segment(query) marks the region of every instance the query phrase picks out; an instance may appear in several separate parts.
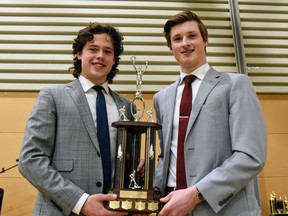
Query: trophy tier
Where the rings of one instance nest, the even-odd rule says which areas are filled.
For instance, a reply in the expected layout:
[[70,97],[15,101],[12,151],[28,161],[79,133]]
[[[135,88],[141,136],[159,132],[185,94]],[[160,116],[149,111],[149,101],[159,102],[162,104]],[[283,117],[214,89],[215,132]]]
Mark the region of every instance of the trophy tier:
[[117,199],[113,201],[109,201],[106,206],[107,209],[111,210],[124,211],[128,211],[128,212],[137,214],[138,213],[142,213],[146,214],[157,213],[160,211],[161,207],[160,199],[161,197],[161,192],[156,190],[140,190],[124,189],[120,189],[112,188],[114,189],[110,189],[108,193],[112,193],[117,195]]
[[[157,130],[162,126],[154,122],[123,121],[112,122],[112,126],[117,128],[117,146],[116,144],[117,158],[115,164],[115,175],[113,187],[109,189],[108,193],[112,193],[118,195],[116,200],[107,202],[106,208],[110,210],[121,211],[126,211],[132,213],[139,213],[150,214],[159,212],[161,208],[160,197],[161,199],[161,192],[155,189],[155,167],[156,135]],[[137,172],[137,168],[142,154],[144,157],[145,162],[144,169],[144,176]]]
[[152,127],[158,130],[162,128],[162,126],[154,122],[145,122],[127,121],[116,121],[118,122],[113,122],[112,125],[114,127],[126,127],[128,130],[133,131],[138,133],[142,133],[146,132],[147,128],[148,127]]

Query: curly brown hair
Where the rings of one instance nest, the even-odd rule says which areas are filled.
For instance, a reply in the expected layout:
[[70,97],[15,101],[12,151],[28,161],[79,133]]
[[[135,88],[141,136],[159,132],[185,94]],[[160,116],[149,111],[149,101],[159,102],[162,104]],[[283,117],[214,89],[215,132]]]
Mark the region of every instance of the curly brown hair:
[[121,33],[115,28],[109,25],[105,24],[94,23],[90,23],[86,28],[80,30],[72,45],[74,58],[73,59],[73,64],[74,66],[69,68],[68,71],[72,73],[75,78],[77,78],[80,76],[82,69],[82,61],[77,58],[77,54],[82,52],[83,48],[88,41],[92,41],[93,39],[93,35],[96,34],[100,34],[104,33],[110,36],[112,40],[114,49],[114,57],[115,63],[112,67],[111,71],[108,73],[107,78],[108,84],[113,83],[113,79],[115,76],[119,71],[118,67],[119,63],[120,57],[123,53],[124,49],[123,44],[123,39],[124,39]]

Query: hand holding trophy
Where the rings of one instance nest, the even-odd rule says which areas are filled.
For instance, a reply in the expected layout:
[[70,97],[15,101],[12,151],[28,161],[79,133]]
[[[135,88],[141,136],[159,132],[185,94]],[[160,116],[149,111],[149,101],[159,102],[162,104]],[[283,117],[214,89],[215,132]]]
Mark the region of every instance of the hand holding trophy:
[[[124,107],[119,110],[120,114],[120,118],[119,121],[112,123],[112,126],[117,128],[117,157],[115,169],[115,175],[114,188],[109,189],[109,193],[117,194],[117,199],[113,201],[109,201],[105,207],[111,210],[122,211],[139,214],[145,214],[158,213],[160,210],[160,201],[161,192],[154,189],[155,167],[156,132],[162,126],[154,122],[152,115],[152,108],[148,110],[148,122],[142,122],[140,121],[144,114],[145,110],[145,101],[141,94],[142,77],[148,66],[148,60],[144,68],[136,66],[136,57],[132,55],[133,66],[136,72],[136,91],[134,99],[132,101],[133,105],[137,101],[141,103],[142,107],[140,108],[136,106],[136,110],[131,107],[131,113],[134,118],[133,121],[127,119],[125,115],[126,109]],[[141,150],[145,151],[145,163],[144,180],[137,171],[137,166],[140,160]]]

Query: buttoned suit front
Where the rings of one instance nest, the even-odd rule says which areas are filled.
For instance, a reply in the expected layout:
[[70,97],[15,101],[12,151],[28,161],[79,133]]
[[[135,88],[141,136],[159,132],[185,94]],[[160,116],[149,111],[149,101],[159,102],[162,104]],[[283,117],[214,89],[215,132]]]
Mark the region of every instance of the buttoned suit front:
[[[199,190],[206,200],[196,206],[191,215],[198,216],[259,216],[261,213],[255,194],[253,180],[264,166],[266,158],[266,128],[263,113],[258,99],[251,82],[247,76],[242,74],[224,73],[217,72],[214,68],[210,68],[202,81],[195,99],[193,103],[187,130],[184,146],[184,153],[187,185],[191,186],[195,185]],[[159,131],[161,152],[159,156],[156,172],[156,185],[164,194],[168,176],[170,161],[170,149],[172,137],[174,108],[175,104],[177,89],[180,81],[180,77],[176,82],[155,94],[154,99],[154,105],[156,112],[158,123],[162,125],[162,130]]]
[[[84,91],[78,79],[70,83],[48,88],[43,88],[40,92],[27,124],[26,132],[24,136],[22,148],[19,160],[19,170],[39,191],[34,210],[33,215],[76,215],[70,212],[84,192],[90,194],[102,193],[103,179],[103,174],[99,143],[97,137],[95,125]],[[126,106],[126,114],[128,119],[132,119],[130,108],[131,102],[109,89],[118,109]],[[111,157],[116,157],[116,147],[111,147]]]

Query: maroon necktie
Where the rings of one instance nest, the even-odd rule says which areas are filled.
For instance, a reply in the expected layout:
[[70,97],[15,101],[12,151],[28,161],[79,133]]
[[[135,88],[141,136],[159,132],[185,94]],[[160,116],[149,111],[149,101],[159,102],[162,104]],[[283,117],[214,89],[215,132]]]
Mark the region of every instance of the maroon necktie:
[[191,84],[195,78],[195,76],[194,75],[184,76],[185,86],[182,95],[180,105],[179,122],[178,137],[177,158],[176,179],[176,188],[178,189],[182,189],[187,188],[186,177],[185,169],[184,152],[184,143],[188,124],[191,111],[192,107],[192,91]]

